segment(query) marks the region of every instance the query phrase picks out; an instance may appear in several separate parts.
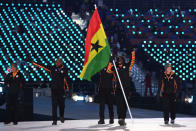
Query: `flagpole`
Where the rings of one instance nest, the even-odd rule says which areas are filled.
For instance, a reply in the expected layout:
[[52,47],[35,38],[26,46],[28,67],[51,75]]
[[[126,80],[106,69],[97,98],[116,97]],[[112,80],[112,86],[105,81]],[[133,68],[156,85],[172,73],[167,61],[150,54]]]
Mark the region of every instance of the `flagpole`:
[[[129,114],[132,121],[133,123],[133,119],[131,111],[126,97],[122,84],[117,70],[116,65],[113,59],[113,64],[115,68],[116,73],[119,81],[122,92],[126,103]],[[96,10],[97,9],[97,5],[95,4],[94,3],[95,9]],[[111,53],[111,55],[112,55],[112,54]]]
[[129,114],[131,119],[133,120],[132,114],[127,100],[123,87],[121,81],[121,79],[120,79],[118,71],[116,67],[115,61],[113,59],[113,64],[118,78],[121,89],[126,103]]

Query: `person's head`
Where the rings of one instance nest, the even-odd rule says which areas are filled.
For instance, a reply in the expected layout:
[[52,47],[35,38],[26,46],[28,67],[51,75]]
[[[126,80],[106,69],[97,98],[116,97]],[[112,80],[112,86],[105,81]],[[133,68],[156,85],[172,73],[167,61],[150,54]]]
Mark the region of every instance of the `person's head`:
[[165,66],[165,70],[167,73],[171,73],[172,72],[172,68],[171,64],[168,64],[168,62]]
[[17,72],[18,68],[17,69],[17,64],[16,63],[12,63],[11,66],[11,71],[13,72]]
[[61,59],[59,58],[58,58],[55,63],[56,66],[58,67],[62,66],[63,63]]
[[119,56],[117,60],[118,65],[123,65],[125,62],[125,60],[123,56]]

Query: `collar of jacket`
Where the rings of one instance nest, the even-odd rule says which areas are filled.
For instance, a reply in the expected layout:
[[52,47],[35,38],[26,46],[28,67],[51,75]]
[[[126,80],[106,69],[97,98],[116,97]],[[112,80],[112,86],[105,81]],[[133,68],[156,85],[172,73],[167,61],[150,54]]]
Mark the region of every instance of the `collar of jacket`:
[[169,75],[168,77],[168,75],[165,71],[164,73],[168,80],[174,75],[174,74],[173,70]]
[[15,73],[13,71],[12,74],[13,78],[15,78],[19,71],[18,69]]

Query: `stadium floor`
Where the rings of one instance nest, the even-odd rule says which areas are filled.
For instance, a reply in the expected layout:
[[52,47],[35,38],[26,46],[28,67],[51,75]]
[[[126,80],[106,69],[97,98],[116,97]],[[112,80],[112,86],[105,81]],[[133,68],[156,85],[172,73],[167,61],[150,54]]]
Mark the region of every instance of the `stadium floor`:
[[119,130],[128,131],[195,131],[196,129],[196,123],[195,125],[196,118],[179,118],[176,120],[176,124],[172,125],[170,124],[166,126],[163,124],[163,120],[160,118],[137,118],[132,122],[131,118],[126,120],[127,124],[126,126],[120,126],[117,124],[117,120],[115,118],[115,123],[111,125],[107,124],[110,120],[105,120],[106,124],[102,125],[98,125],[97,122],[98,120],[93,119],[89,120],[68,120],[63,123],[63,124],[59,122],[57,126],[53,126],[51,125],[51,121],[47,121],[21,122],[17,125],[6,125],[6,126],[2,123],[0,123],[0,130],[3,131],[41,131],[39,130],[46,131],[103,131],[108,130],[121,131]]

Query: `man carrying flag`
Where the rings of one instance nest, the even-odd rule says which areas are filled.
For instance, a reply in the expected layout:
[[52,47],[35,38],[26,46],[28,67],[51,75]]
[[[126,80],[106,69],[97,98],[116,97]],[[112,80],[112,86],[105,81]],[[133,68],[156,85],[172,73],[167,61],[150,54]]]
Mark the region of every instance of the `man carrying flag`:
[[114,118],[113,103],[114,95],[115,83],[114,85],[113,80],[115,76],[115,75],[113,71],[110,71],[112,66],[113,65],[109,64],[108,67],[105,68],[99,72],[100,77],[99,80],[98,90],[99,96],[99,113],[100,121],[99,119],[98,124],[105,124],[104,117],[105,119],[104,114],[105,107],[106,103],[108,105],[109,117],[110,119],[109,124],[113,124],[114,122]]
[[86,38],[85,45],[85,59],[83,69],[79,77],[86,80],[91,81],[91,77],[108,65],[111,53],[108,41],[104,31],[102,23],[97,9],[95,9],[95,10],[90,21]]
[[[85,45],[85,57],[83,69],[79,77],[79,78],[91,81],[91,77],[108,65],[111,53],[108,41],[105,34],[97,9],[95,9],[95,10],[90,20],[90,21],[86,38]],[[127,66],[125,71],[124,68],[123,68],[123,72],[126,72],[124,73],[120,73],[120,75],[118,74],[118,70],[114,61],[113,59],[113,63],[115,68],[116,74],[118,77],[118,82],[119,90],[121,87],[122,92],[123,93],[119,95],[119,100],[123,100],[123,95],[125,101],[123,105],[123,108],[119,108],[118,113],[120,115],[122,115],[122,117],[119,117],[119,124],[121,125],[125,125],[125,120],[124,122],[126,111],[126,104],[128,109],[131,119],[132,117],[131,112],[128,104],[124,90],[125,89],[121,86],[125,85],[123,81],[123,84],[121,84],[120,78],[121,76],[125,76],[128,81],[129,73],[129,72],[131,69],[134,62],[131,62],[131,66]],[[122,67],[123,67],[124,67],[123,63],[121,63]],[[120,63],[119,60],[118,63]],[[119,112],[122,111],[122,113]]]
[[[102,23],[101,22],[98,11],[96,8],[95,10],[90,21],[86,38],[85,45],[85,59],[83,69],[79,77],[86,80],[91,81],[91,77],[94,75],[98,72],[100,72],[100,77],[99,88],[100,104],[100,113],[99,111],[100,119],[98,123],[99,124],[105,124],[104,119],[104,109],[106,102],[107,100],[108,102],[110,117],[110,124],[114,124],[114,115],[113,110],[112,97],[111,93],[113,93],[112,84],[112,79],[113,75],[109,73],[106,72],[108,68],[102,69],[108,65],[111,53],[108,41],[105,34]],[[103,81],[103,79],[107,79],[107,82]]]

